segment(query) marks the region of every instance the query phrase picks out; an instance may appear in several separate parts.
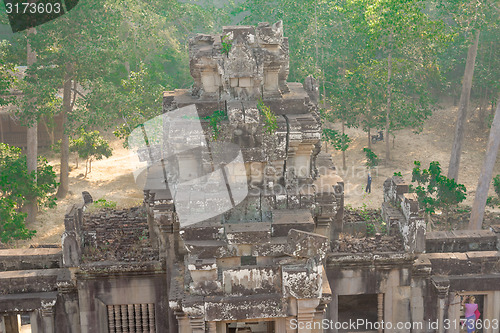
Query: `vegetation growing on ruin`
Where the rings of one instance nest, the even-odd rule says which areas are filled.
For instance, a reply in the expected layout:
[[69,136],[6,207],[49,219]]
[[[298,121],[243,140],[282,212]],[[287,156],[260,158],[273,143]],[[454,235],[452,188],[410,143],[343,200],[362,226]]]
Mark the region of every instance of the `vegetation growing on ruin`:
[[219,138],[220,130],[220,125],[222,121],[228,120],[228,118],[227,113],[223,110],[215,110],[212,115],[202,118],[204,120],[208,120],[210,126],[212,130],[212,137],[215,141]]
[[232,47],[232,42],[229,36],[227,35],[225,35],[221,37],[221,43],[222,47],[221,52],[227,56],[228,56],[229,53]]
[[[370,146],[370,130],[384,128],[386,132],[385,154],[390,155],[389,132],[394,137],[400,129],[409,128],[420,131],[423,123],[435,109],[436,101],[450,98],[458,106],[463,91],[464,99],[470,100],[469,107],[463,107],[465,118],[486,131],[491,121],[500,90],[500,57],[496,56],[499,50],[500,32],[498,9],[495,1],[469,2],[452,0],[424,1],[379,0],[277,1],[252,0],[231,2],[220,8],[207,1],[199,3],[170,1],[126,2],[87,0],[66,15],[38,27],[37,34],[18,33],[0,40],[0,106],[8,103],[15,108],[12,115],[28,128],[38,123],[39,129],[54,133],[54,117],[63,114],[64,138],[59,143],[61,185],[59,195],[64,198],[69,189],[69,165],[70,136],[78,135],[78,129],[83,126],[87,131],[111,127],[118,138],[126,139],[132,130],[162,112],[162,91],[191,87],[192,81],[189,72],[188,39],[194,33],[211,33],[220,31],[223,25],[250,24],[283,20],[284,32],[290,43],[290,82],[302,82],[309,74],[318,79],[321,107],[329,113],[328,125],[338,122],[340,134],[332,136],[342,149],[345,164],[345,154],[348,144],[343,128],[357,127],[367,132],[367,145],[371,152],[383,153]],[[27,40],[36,56],[36,62],[27,69],[25,77],[14,80],[10,72],[16,66],[27,66]],[[6,220],[20,215],[18,203],[2,196]],[[273,134],[277,130],[276,116],[270,111],[263,113],[265,133]],[[225,34],[221,39],[222,53],[228,55],[234,42]],[[221,119],[217,116],[209,121],[214,137],[218,139]],[[18,100],[8,97],[9,89],[16,89]],[[458,175],[460,154],[452,162]],[[490,197],[489,204],[500,205],[500,198]],[[7,15],[0,15],[0,24],[7,24]],[[5,130],[0,122],[0,141]],[[456,152],[461,152],[461,146],[457,144]],[[452,189],[455,185],[450,182],[446,185]]]
[[462,184],[457,184],[454,179],[449,178],[441,174],[441,168],[438,161],[431,162],[428,169],[422,169],[420,161],[415,161],[412,173],[412,182],[416,182],[417,186],[413,188],[418,197],[420,207],[428,214],[435,213],[438,209],[442,209],[447,217],[451,208],[456,206],[466,199],[466,187]]
[[259,110],[263,120],[264,124],[263,128],[265,133],[271,134],[275,133],[278,127],[277,122],[277,117],[275,113],[271,111],[269,107],[263,103],[262,99],[260,99],[257,105],[257,107]]
[[87,212],[90,213],[104,209],[108,208],[109,209],[114,209],[118,206],[116,201],[108,201],[108,200],[104,198],[100,198],[89,205],[88,209],[87,207]]

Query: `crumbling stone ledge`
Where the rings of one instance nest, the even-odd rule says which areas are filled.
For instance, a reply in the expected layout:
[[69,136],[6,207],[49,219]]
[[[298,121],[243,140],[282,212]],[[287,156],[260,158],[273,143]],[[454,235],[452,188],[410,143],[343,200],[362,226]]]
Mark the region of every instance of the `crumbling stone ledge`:
[[357,267],[355,268],[368,267],[385,266],[412,265],[417,257],[417,254],[407,253],[400,253],[389,252],[385,253],[333,253],[328,255],[326,259],[326,269],[336,268]]

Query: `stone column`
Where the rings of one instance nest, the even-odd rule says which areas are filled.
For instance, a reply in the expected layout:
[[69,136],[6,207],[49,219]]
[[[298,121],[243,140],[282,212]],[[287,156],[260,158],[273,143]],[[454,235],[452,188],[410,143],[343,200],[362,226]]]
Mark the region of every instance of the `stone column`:
[[[460,295],[451,293],[448,295],[448,299],[449,303],[447,317],[450,321],[450,323],[451,323],[455,323],[453,322],[459,323],[460,317]],[[455,332],[459,333],[458,326],[459,328],[458,323],[457,325],[457,329],[451,324],[449,329],[448,332],[450,333]]]
[[186,314],[185,314],[182,312],[175,312],[176,320],[177,318],[178,328],[178,333],[192,333],[191,327],[190,324],[189,319]]
[[325,304],[320,304],[316,309],[315,313],[314,314],[314,322],[316,326],[315,327],[312,331],[314,333],[321,333],[323,332],[322,325],[322,320],[324,319],[325,309]]
[[65,281],[63,282],[58,282],[57,285],[59,293],[55,307],[55,315],[57,324],[55,328],[56,332],[67,333],[79,333],[81,329],[80,324],[80,313],[77,287],[70,282]]
[[411,300],[410,305],[411,307],[412,321],[418,323],[422,323],[422,329],[416,328],[414,330],[415,333],[421,333],[426,332],[425,326],[429,327],[428,326],[428,321],[424,321],[424,294],[427,286],[426,282],[430,274],[431,270],[431,262],[427,259],[422,259],[421,257],[417,259],[415,264],[412,269],[411,288]]
[[[215,332],[220,333],[226,333],[226,323],[224,322],[216,322],[217,331]],[[279,332],[278,330],[277,332]]]
[[3,318],[3,324],[5,333],[18,333],[20,329],[20,325],[16,314],[12,314],[10,315],[4,315]]
[[[158,243],[160,260],[165,262],[166,270],[166,292],[164,297],[168,298],[172,276],[171,272],[174,272],[174,265],[178,252],[177,248],[178,242],[174,241],[177,236],[178,238],[178,223],[175,218],[175,214],[167,208],[162,211],[154,211],[153,214],[154,223],[157,227],[158,233],[157,237]],[[181,332],[177,324],[176,316],[171,309],[167,306],[168,330],[173,332],[177,331]]]
[[[379,293],[377,296],[377,308],[378,322],[381,323],[384,319],[384,295],[383,293]],[[381,325],[378,330],[378,333],[383,333],[382,325]]]
[[[483,320],[484,327],[483,328],[483,332],[488,333],[498,333],[500,330],[498,322],[496,326],[494,320],[500,320],[500,291],[496,291],[490,291],[485,295],[484,300],[483,311],[480,318]],[[489,321],[489,325],[485,325]]]
[[437,333],[444,333],[444,325],[443,325],[445,317],[444,314],[445,311],[444,310],[446,300],[445,297],[438,297],[438,322],[439,324]]
[[55,301],[50,301],[46,302],[42,301],[41,315],[42,317],[42,332],[45,333],[54,333],[55,331],[54,318],[54,309]]
[[[384,316],[385,322],[390,321],[392,322],[393,314],[393,292],[392,281],[391,281],[389,286],[388,286],[384,295]],[[391,332],[392,330],[386,328],[385,332]]]
[[192,332],[195,333],[205,333],[205,322],[203,317],[191,317],[189,318],[189,322]]
[[210,333],[217,333],[217,323],[215,321],[211,321],[206,323],[207,328],[207,332]]
[[[298,318],[293,317],[289,317],[284,319],[283,324],[279,324],[284,326],[279,326],[284,329],[282,330],[276,328],[276,332],[295,333],[299,330],[297,330],[292,328],[292,325],[291,320],[294,319],[296,320]],[[277,324],[278,326],[278,321]]]
[[298,329],[298,333],[311,333],[314,331],[306,327],[312,327],[314,320],[316,309],[320,302],[320,299],[303,299],[301,300],[297,300],[298,309],[297,314],[297,323],[299,327],[304,327],[304,329]]
[[338,321],[338,295],[332,292],[331,301],[327,306],[326,311],[326,316],[329,322],[329,329],[325,332],[330,333],[337,333],[338,331],[335,327],[335,323],[339,322]]
[[439,325],[437,333],[445,333],[444,326],[444,319],[446,319],[446,312],[448,304],[447,303],[447,299],[449,288],[449,281],[433,281],[434,287],[435,287],[438,295],[437,305],[438,323]]
[[[492,292],[493,303],[492,312],[492,318],[500,318],[500,291],[496,290],[497,291]],[[496,327],[498,328],[492,330],[492,333],[499,333],[500,331],[500,327]]]

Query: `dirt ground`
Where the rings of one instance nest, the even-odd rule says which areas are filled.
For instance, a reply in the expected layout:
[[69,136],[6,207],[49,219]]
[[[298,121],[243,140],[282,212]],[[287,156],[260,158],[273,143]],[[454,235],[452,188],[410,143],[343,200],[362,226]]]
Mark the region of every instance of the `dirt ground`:
[[[439,161],[446,176],[453,138],[457,107],[447,106],[434,112],[433,116],[425,122],[423,131],[418,135],[409,130],[397,131],[394,145],[391,137],[391,148],[392,160],[371,170],[372,179],[372,194],[365,193],[367,170],[365,166],[366,158],[362,149],[367,146],[367,134],[360,129],[347,129],[346,132],[353,141],[346,153],[346,170],[342,168],[342,154],[330,148],[338,174],[345,180],[345,203],[355,207],[379,208],[383,200],[383,182],[395,172],[401,172],[406,180],[411,181],[411,171],[415,160],[420,160],[426,169],[431,161]],[[58,207],[40,213],[35,224],[28,227],[38,230],[36,235],[31,241],[20,241],[13,245],[20,247],[24,247],[34,244],[60,243],[60,238],[64,228],[63,220],[65,212],[71,204],[82,201],[81,191],[89,191],[95,200],[103,198],[109,201],[117,201],[117,207],[125,208],[139,205],[142,200],[142,192],[135,184],[132,172],[135,168],[133,164],[128,162],[129,151],[123,147],[121,140],[116,140],[110,132],[103,135],[112,142],[113,154],[111,158],[93,162],[91,173],[84,180],[85,164],[80,161],[79,167],[75,169],[75,157],[70,159],[70,193],[65,199],[58,201]],[[476,114],[470,111],[465,136],[459,178],[459,182],[464,184],[469,192],[465,204],[472,205],[477,182],[486,149],[488,130],[479,130]],[[372,150],[381,158],[385,158],[385,142],[378,142],[372,146]],[[59,161],[52,152],[45,154],[58,173]],[[500,174],[500,163],[496,164],[494,175]],[[340,129],[337,123],[333,128]],[[491,195],[495,194],[491,188]]]
[[[417,134],[408,129],[397,131],[393,146],[393,137],[390,138],[391,152],[391,160],[386,166],[383,160],[380,165],[371,170],[372,180],[371,195],[364,192],[367,180],[366,158],[363,148],[368,147],[367,134],[360,129],[347,129],[346,132],[353,141],[346,153],[346,169],[342,169],[342,153],[331,149],[333,159],[336,164],[338,174],[344,178],[345,184],[345,202],[353,207],[379,208],[383,200],[383,182],[395,172],[401,172],[406,181],[410,182],[414,161],[421,161],[422,167],[428,168],[431,161],[438,161],[442,169],[442,174],[447,175],[447,171],[454,134],[457,108],[452,106],[448,106],[438,110],[426,121],[422,132]],[[467,189],[467,198],[463,205],[472,205],[480,172],[484,160],[489,130],[480,130],[476,115],[470,111],[467,123],[458,182],[464,184]],[[385,159],[385,142],[378,142],[372,145],[372,149],[381,159]],[[497,162],[494,172],[494,176],[500,173],[500,162]],[[493,187],[491,186],[489,195],[494,195]],[[336,125],[332,128],[340,129],[340,125]]]
[[[37,217],[36,224],[27,226],[38,231],[36,236],[28,241],[18,241],[16,245],[22,247],[28,246],[32,244],[49,244],[60,243],[62,234],[64,230],[64,216],[67,209],[73,204],[83,202],[81,191],[88,191],[92,196],[94,200],[103,199],[116,202],[119,209],[141,205],[143,197],[142,191],[136,186],[132,172],[135,168],[134,159],[130,155],[130,151],[123,147],[122,140],[118,140],[110,133],[102,134],[110,143],[114,153],[110,158],[92,162],[92,171],[84,179],[85,169],[85,161],[79,161],[79,165],[76,169],[76,156],[72,154],[70,160],[69,193],[65,199],[58,200],[56,208],[43,211]],[[51,152],[45,151],[45,155],[58,175],[60,164],[57,156]]]

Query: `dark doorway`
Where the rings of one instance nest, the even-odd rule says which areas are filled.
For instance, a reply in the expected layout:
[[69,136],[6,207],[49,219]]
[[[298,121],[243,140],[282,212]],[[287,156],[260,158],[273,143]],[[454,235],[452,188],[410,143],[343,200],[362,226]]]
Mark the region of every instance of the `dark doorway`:
[[340,323],[355,322],[360,319],[364,321],[362,326],[357,326],[354,330],[351,326],[349,329],[340,329],[339,332],[366,332],[377,331],[372,327],[378,327],[374,325],[378,320],[377,312],[378,306],[378,294],[364,294],[360,295],[356,295],[338,296],[338,320]]

